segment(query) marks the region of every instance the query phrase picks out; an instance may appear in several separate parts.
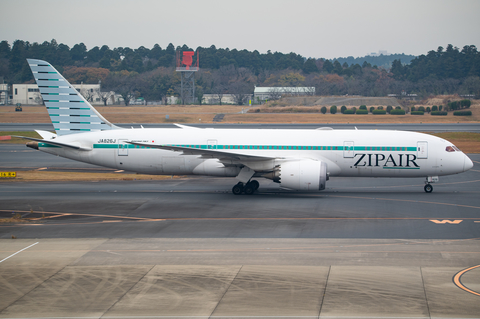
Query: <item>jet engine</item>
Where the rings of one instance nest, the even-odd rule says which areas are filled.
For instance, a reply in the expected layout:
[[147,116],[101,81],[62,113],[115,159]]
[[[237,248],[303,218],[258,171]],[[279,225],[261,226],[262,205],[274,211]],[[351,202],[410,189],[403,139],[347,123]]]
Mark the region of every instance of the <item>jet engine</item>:
[[281,186],[290,189],[304,191],[315,191],[324,190],[326,186],[326,182],[329,178],[327,172],[327,164],[323,162],[307,159],[302,160],[290,161],[284,162],[277,166],[275,170],[271,173],[262,176],[281,184]]

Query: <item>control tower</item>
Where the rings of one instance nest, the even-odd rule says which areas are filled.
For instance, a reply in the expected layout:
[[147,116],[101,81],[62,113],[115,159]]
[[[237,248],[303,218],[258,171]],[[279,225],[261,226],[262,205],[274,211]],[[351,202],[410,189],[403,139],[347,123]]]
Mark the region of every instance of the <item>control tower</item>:
[[196,53],[193,51],[186,51],[176,50],[176,71],[181,73],[181,98],[182,104],[193,104],[195,101],[195,82],[194,75],[199,69],[199,55],[197,51],[196,58],[196,63],[193,63],[193,57]]

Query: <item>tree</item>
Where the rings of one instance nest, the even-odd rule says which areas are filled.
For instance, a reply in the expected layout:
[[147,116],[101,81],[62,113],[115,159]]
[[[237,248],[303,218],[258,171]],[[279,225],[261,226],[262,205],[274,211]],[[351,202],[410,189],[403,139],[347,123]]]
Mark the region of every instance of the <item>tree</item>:
[[250,91],[248,86],[246,83],[237,82],[233,83],[229,86],[229,91],[233,96],[233,98],[235,102],[235,104],[240,105],[245,105],[247,102],[250,96]]
[[393,77],[397,80],[401,80],[404,78],[405,72],[404,68],[401,62],[401,60],[394,60],[392,63],[392,67],[390,71],[393,75]]
[[322,106],[320,111],[321,111],[322,114],[326,114],[327,108],[324,106]]
[[63,74],[68,81],[72,83],[81,83],[90,84],[97,83],[100,81],[104,82],[110,73],[108,69],[101,68],[87,67],[78,67],[72,66],[74,67],[65,67]]
[[285,87],[296,87],[302,85],[305,80],[304,76],[300,74],[295,72],[290,72],[292,73],[285,74],[281,76],[280,75],[279,82],[280,84]]
[[310,58],[308,59],[307,59],[303,65],[302,69],[304,73],[308,74],[310,73],[319,72],[315,59]]
[[345,107],[347,106],[343,106],[340,108],[340,112],[343,114],[347,108]]
[[0,42],[0,59],[9,59],[10,57],[10,46],[8,42],[4,40]]
[[105,107],[107,104],[108,100],[112,98],[114,96],[114,92],[112,91],[107,92],[105,91],[98,91],[98,94],[101,100],[103,101]]
[[342,65],[337,61],[339,60],[335,60],[333,64],[334,70],[333,68],[333,72],[339,75],[342,75],[343,73],[343,69]]
[[103,83],[104,83],[104,89],[113,91],[121,95],[124,101],[125,106],[129,105],[130,101],[135,95],[136,85],[135,80],[136,72],[121,71],[121,72],[110,73],[110,74]]
[[336,114],[337,110],[337,107],[334,105],[330,107],[330,113],[332,114]]
[[87,49],[83,42],[79,44],[75,44],[71,50],[70,52],[72,60],[77,61],[83,61],[86,57],[87,53]]
[[80,93],[85,99],[86,100],[90,102],[93,102],[94,92],[93,90],[87,89],[82,89],[81,88]]
[[334,69],[334,67],[332,63],[328,60],[325,60],[323,64],[323,70],[327,72],[327,73],[331,73]]
[[225,91],[225,87],[223,85],[217,84],[212,90],[213,93],[215,97],[218,102],[219,105],[222,105],[222,100],[226,90]]

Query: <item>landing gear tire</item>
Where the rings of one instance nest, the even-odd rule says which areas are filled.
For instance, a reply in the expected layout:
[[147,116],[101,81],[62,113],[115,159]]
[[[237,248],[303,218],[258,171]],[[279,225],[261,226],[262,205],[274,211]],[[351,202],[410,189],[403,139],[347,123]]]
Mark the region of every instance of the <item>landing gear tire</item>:
[[235,195],[240,195],[242,194],[244,190],[244,186],[243,183],[240,182],[236,184],[232,189],[232,193]]
[[251,183],[247,183],[244,188],[244,193],[247,195],[252,195],[255,191],[255,187]]
[[258,181],[257,180],[253,180],[248,184],[251,184],[253,186],[254,190],[254,191],[258,190],[259,186],[260,186]]
[[426,184],[424,188],[424,191],[427,193],[431,193],[433,190],[433,186],[430,184]]

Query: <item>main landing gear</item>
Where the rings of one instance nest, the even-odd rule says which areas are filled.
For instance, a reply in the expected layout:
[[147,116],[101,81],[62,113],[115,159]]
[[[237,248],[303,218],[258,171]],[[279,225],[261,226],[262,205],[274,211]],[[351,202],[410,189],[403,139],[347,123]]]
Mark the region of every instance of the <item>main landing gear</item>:
[[249,195],[253,194],[259,187],[259,182],[255,180],[251,180],[245,184],[241,182],[237,183],[232,189],[232,193],[236,195],[240,195],[243,193]]

